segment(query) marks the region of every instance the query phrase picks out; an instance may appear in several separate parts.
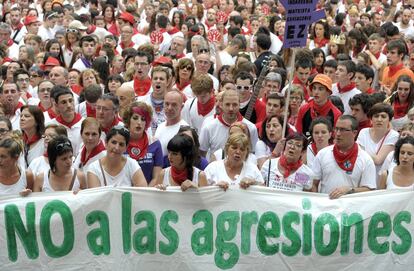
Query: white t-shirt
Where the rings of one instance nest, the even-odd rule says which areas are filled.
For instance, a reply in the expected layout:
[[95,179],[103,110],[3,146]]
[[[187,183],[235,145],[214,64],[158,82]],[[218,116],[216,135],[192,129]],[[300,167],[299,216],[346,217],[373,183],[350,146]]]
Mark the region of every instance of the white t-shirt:
[[71,141],[73,149],[73,155],[75,156],[79,153],[81,144],[82,144],[82,140],[80,131],[81,129],[81,125],[84,119],[85,118],[82,118],[70,128],[63,124],[58,122],[56,119],[52,119],[48,124],[54,124],[61,125],[65,127],[67,131],[69,140]]
[[[164,173],[163,184],[166,185],[170,185],[170,177],[171,171],[170,173],[171,167],[169,167],[164,169]],[[195,167],[193,167],[193,177],[192,182],[197,185],[198,185],[199,181],[199,175],[202,171]]]
[[397,165],[395,160],[394,159],[394,151],[391,151],[387,156],[383,163],[379,172],[379,174],[382,174],[383,172],[388,170],[393,167]]
[[41,139],[37,141],[28,152],[27,156],[26,158],[29,166],[34,159],[43,155],[45,150],[44,147],[44,139]]
[[315,179],[320,179],[320,193],[330,193],[336,188],[345,186],[352,187],[367,187],[373,189],[377,188],[376,181],[376,175],[374,162],[366,151],[359,147],[356,163],[353,170],[350,174],[341,169],[334,158],[333,152],[334,144],[319,151],[316,157],[314,165],[312,169],[315,174]]
[[203,116],[198,114],[197,103],[197,98],[192,98],[194,99],[188,99],[185,103],[181,112],[181,116],[183,120],[184,120],[192,127],[196,129],[197,133],[199,133],[203,124],[205,119],[210,116],[213,116],[215,113],[215,107],[205,116]]
[[181,121],[173,125],[168,126],[167,127],[166,122],[161,123],[158,127],[155,133],[154,138],[155,140],[159,140],[161,144],[162,148],[163,154],[166,155],[168,154],[167,147],[168,143],[178,132],[181,125],[187,126],[188,125],[186,121],[182,120],[179,120]]
[[227,51],[223,50],[224,51],[220,51],[219,54],[222,66],[223,65],[228,65],[230,66],[235,65],[235,60],[233,58]]
[[[374,142],[371,137],[369,132],[371,128],[365,128],[360,131],[360,132],[357,139],[357,143],[370,155],[376,155],[382,146],[394,146],[397,141],[399,136],[398,132],[395,131],[391,129],[389,133],[382,139],[378,142]],[[376,168],[377,178],[380,173],[381,168],[383,164],[379,165],[376,165]]]
[[7,185],[0,183],[0,195],[5,195],[18,194],[25,189],[26,189],[27,185],[27,182],[26,173],[24,169],[20,169],[20,177],[17,182],[11,185]]
[[40,156],[36,158],[30,163],[29,168],[33,174],[35,176],[36,176],[41,173],[46,172],[50,169],[50,167],[49,163],[43,155]]
[[[286,178],[283,175],[279,170],[278,166],[279,158],[272,159],[268,159],[263,165],[261,169],[261,173],[265,182],[268,187],[274,188],[282,190],[293,191],[302,191],[305,189],[310,190],[313,185],[313,179],[315,179],[315,174],[308,166],[304,164]],[[270,170],[268,169],[270,165]]]
[[262,140],[258,140],[256,144],[255,150],[255,154],[257,158],[258,159],[265,158],[269,157],[272,153],[272,151],[268,145],[263,141]]
[[[213,155],[214,155],[215,161],[222,160],[224,160],[225,156],[224,150],[222,149],[218,149],[220,150],[215,151]],[[257,158],[255,154],[251,153],[250,152],[247,158],[246,162],[249,163],[253,164],[257,166]]]
[[79,153],[76,157],[73,165],[75,169],[79,169],[83,171],[85,174],[87,171],[87,167],[93,163],[94,162],[106,156],[107,153],[105,149],[104,151],[102,151],[96,155],[90,158],[86,163],[86,164],[81,166],[81,150]]
[[340,97],[343,103],[344,107],[344,114],[347,115],[351,115],[352,112],[348,103],[351,98],[357,94],[361,93],[361,91],[356,88],[356,87],[349,91],[343,93],[339,93],[339,91],[336,83],[335,82],[332,86],[332,95]]
[[[201,129],[200,134],[200,150],[205,151],[209,151],[209,155],[213,153],[220,148],[224,149],[225,144],[227,140],[228,136],[229,127],[221,123],[218,119],[213,116],[209,116],[211,117],[206,118]],[[258,134],[257,129],[255,125],[249,121],[243,118],[242,122],[247,125],[250,133],[250,139],[252,148],[252,152],[255,152],[255,147],[258,140]],[[210,155],[206,156],[210,158]]]
[[243,167],[241,171],[240,175],[236,175],[234,180],[230,178],[227,174],[224,163],[225,160],[221,160],[219,161],[215,161],[211,163],[206,167],[204,171],[206,175],[207,179],[209,185],[214,185],[221,181],[225,181],[231,185],[238,185],[243,178],[249,178],[254,180],[259,183],[263,184],[264,182],[263,178],[259,170],[256,165],[247,162],[243,162]]
[[[115,176],[113,176],[108,173],[102,168],[104,172],[107,186],[114,187],[132,187],[132,178],[135,173],[141,169],[138,163],[134,160],[126,156],[126,162],[122,170]],[[102,172],[99,162],[99,159],[88,166],[87,171],[93,174],[99,178],[101,186],[105,186],[104,178]]]

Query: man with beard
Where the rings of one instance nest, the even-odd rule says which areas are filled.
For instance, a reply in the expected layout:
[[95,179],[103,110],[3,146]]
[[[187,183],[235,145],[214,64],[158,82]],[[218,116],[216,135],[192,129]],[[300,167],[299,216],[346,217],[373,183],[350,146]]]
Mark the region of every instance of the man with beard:
[[19,7],[15,7],[10,10],[11,27],[12,29],[11,37],[14,42],[14,43],[19,44],[19,43],[25,35],[27,33],[25,30],[21,21],[21,12]]
[[211,8],[207,10],[207,18],[204,23],[205,26],[207,31],[209,31],[211,29],[216,28],[216,13],[215,9]]
[[5,110],[5,114],[10,120],[12,124],[13,130],[17,130],[20,129],[20,116],[21,112],[20,109],[23,105],[23,103],[19,101],[20,99],[20,90],[17,84],[15,83],[11,83],[5,82],[7,83],[4,83],[1,89],[1,100]]
[[185,43],[185,38],[180,36],[176,36],[172,39],[171,46],[169,52],[169,56],[173,59],[179,60],[180,59],[184,57],[185,57],[184,51],[186,42]]
[[398,23],[396,25],[401,33],[406,37],[412,35],[414,35],[414,27],[410,22],[412,15],[411,7],[407,6],[404,6],[404,8],[402,12],[401,21]]
[[200,152],[202,156],[207,157],[211,156],[206,156],[207,152],[212,155],[217,150],[221,148],[223,149],[227,140],[230,125],[235,122],[240,121],[244,123],[248,126],[250,134],[250,139],[253,153],[258,139],[257,129],[255,125],[249,121],[243,118],[239,111],[240,102],[238,92],[231,90],[226,90],[222,95],[221,105],[222,113],[216,117],[212,116],[205,119],[200,132]]

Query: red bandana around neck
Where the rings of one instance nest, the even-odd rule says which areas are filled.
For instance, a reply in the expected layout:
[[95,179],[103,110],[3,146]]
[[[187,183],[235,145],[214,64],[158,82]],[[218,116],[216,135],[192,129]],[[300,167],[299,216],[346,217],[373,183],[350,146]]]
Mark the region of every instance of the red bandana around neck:
[[77,85],[72,85],[71,88],[72,91],[78,95],[80,95],[83,89],[82,86],[75,84]]
[[52,107],[47,108],[49,109],[44,108],[44,106],[40,103],[39,102],[38,106],[42,111],[43,112],[49,111],[48,110]]
[[181,185],[184,181],[188,179],[188,172],[186,168],[182,170],[179,170],[177,169],[173,166],[171,166],[171,171],[170,169],[172,179],[175,180],[173,181],[179,185]]
[[339,93],[345,93],[350,91],[356,87],[355,83],[353,82],[351,82],[351,83],[341,88],[338,82],[337,85],[337,86]]
[[314,119],[317,117],[323,116],[327,116],[332,107],[332,102],[328,99],[326,103],[323,105],[322,106],[318,105],[312,99],[309,103],[310,107],[311,118]]
[[145,131],[142,137],[142,138],[137,141],[131,141],[129,142],[127,150],[129,155],[132,159],[137,160],[144,158],[148,150],[149,142],[146,132]]
[[56,120],[61,124],[69,128],[72,128],[72,126],[79,122],[82,118],[82,117],[79,113],[75,113],[73,120],[70,122],[66,122],[60,115],[56,117]]
[[353,147],[347,152],[343,153],[338,149],[337,145],[334,145],[333,151],[333,155],[339,167],[343,170],[348,174],[351,174],[354,168],[357,159],[358,151],[358,144],[354,143]]
[[371,88],[368,88],[366,92],[367,94],[371,94],[375,93],[375,90],[374,89],[370,87]]
[[300,85],[302,88],[304,92],[304,96],[306,101],[308,101],[310,97],[309,94],[308,90],[306,85],[302,83],[296,75],[295,75],[292,83],[296,85]]
[[9,39],[7,43],[8,48],[9,47],[13,45],[14,41],[11,39]]
[[394,112],[394,116],[396,119],[404,117],[407,114],[408,110],[408,106],[409,106],[408,102],[401,104],[400,103],[398,100],[395,100],[393,104]]
[[141,80],[136,77],[134,77],[134,88],[136,96],[143,96],[147,94],[151,87],[151,80],[149,77],[143,80]]
[[109,124],[109,127],[106,128],[102,127],[101,128],[104,133],[107,134],[112,127],[116,126],[119,122],[119,120],[117,116],[115,117],[114,118],[112,122],[110,126]]
[[96,108],[92,106],[87,102],[86,103],[86,109],[87,117],[91,117],[95,118],[96,116]]
[[40,136],[36,134],[34,135],[30,138],[27,137],[26,133],[23,133],[23,140],[26,146],[30,146],[35,143],[39,140],[40,140]]
[[20,101],[19,101],[14,111],[16,114],[16,111],[20,109],[22,107],[23,107],[24,104]]
[[361,121],[359,122],[359,126],[358,127],[359,131],[365,128],[368,128],[372,126],[371,121],[372,120],[368,119],[364,121]]
[[314,155],[316,156],[318,152],[316,145],[316,143],[314,142],[311,143],[311,148]]
[[376,52],[378,53],[372,54],[374,55],[376,59],[380,59],[379,58],[381,54],[381,51]]
[[58,115],[54,112],[52,107],[50,107],[47,111],[49,115],[50,119],[55,119]]
[[207,103],[203,104],[197,100],[197,110],[199,115],[205,116],[213,110],[215,105],[215,96],[213,95],[209,100]]
[[177,33],[181,31],[176,27],[172,27],[169,31],[166,32],[171,35],[172,35]]
[[318,48],[324,47],[325,45],[329,43],[330,40],[325,38],[320,39],[315,37],[314,40],[315,46],[316,44]]
[[122,49],[129,48],[133,48],[135,45],[135,43],[131,41],[128,45],[126,45],[122,42],[121,41],[120,46]]
[[390,77],[394,76],[397,72],[403,68],[403,63],[393,66],[389,66],[388,78],[389,77]]
[[187,86],[191,84],[191,82],[186,82],[182,84],[181,84],[177,82],[176,85],[177,89],[181,91],[183,91]]
[[81,154],[81,164],[84,165],[92,158],[94,157],[106,149],[104,144],[103,144],[102,140],[101,140],[98,145],[95,146],[89,155],[90,156],[86,156],[87,151],[85,145],[82,149]]
[[283,166],[284,171],[283,175],[285,179],[291,175],[291,172],[298,170],[302,165],[303,164],[300,158],[296,163],[289,163],[287,160],[285,155],[283,154],[282,154],[279,159],[279,164],[282,168]]
[[[221,123],[227,127],[230,127],[231,124],[229,124],[225,121],[223,117],[223,113],[221,113],[221,114],[217,116],[217,118]],[[242,121],[243,119],[243,117],[239,111],[237,114],[237,120],[235,121]]]

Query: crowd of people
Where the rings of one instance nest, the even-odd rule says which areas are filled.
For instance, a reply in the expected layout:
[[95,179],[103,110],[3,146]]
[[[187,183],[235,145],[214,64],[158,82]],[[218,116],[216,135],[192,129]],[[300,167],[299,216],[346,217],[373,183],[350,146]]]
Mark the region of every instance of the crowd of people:
[[349,194],[381,189],[414,190],[414,1],[378,0],[319,0],[317,8],[325,10],[326,18],[310,25],[306,48],[286,49],[283,45],[287,12],[279,0],[14,0],[3,0],[1,4],[0,45],[0,194],[26,194],[30,192],[74,191],[105,186],[155,187],[162,190],[169,186],[180,186],[182,190],[214,185],[226,190],[232,185],[246,189],[253,184],[288,191],[303,191],[324,193],[333,199]]

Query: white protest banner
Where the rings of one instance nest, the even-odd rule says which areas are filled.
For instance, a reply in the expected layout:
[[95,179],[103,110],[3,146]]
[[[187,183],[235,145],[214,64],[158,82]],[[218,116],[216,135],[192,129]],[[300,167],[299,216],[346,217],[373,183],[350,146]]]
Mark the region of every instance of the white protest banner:
[[251,187],[246,190],[232,188],[225,192],[216,187],[208,187],[195,191],[182,192],[177,188],[172,188],[167,191],[158,191],[154,189],[120,189],[108,188],[85,190],[76,195],[69,193],[36,193],[26,198],[10,197],[0,197],[0,262],[2,270],[216,270],[224,269],[249,270],[413,270],[414,256],[412,245],[412,233],[414,229],[411,217],[414,210],[414,191],[378,191],[349,195],[337,200],[330,200],[324,195],[309,193],[294,193],[277,191],[262,187]]

